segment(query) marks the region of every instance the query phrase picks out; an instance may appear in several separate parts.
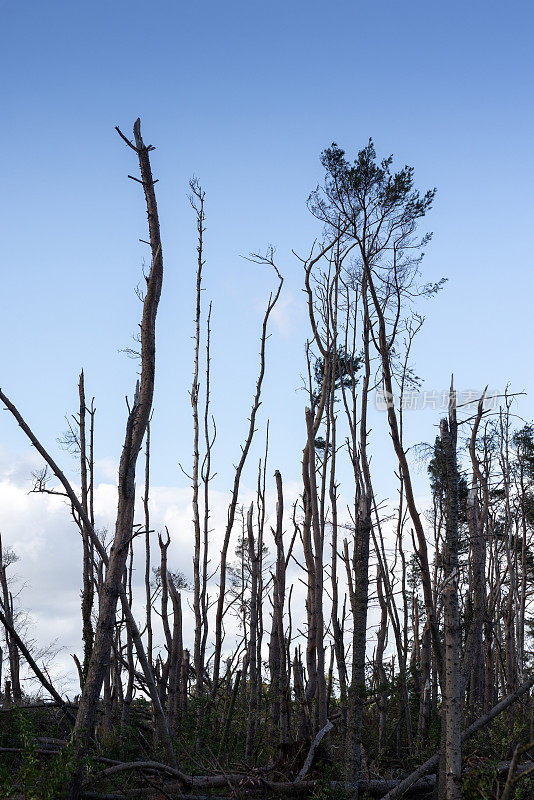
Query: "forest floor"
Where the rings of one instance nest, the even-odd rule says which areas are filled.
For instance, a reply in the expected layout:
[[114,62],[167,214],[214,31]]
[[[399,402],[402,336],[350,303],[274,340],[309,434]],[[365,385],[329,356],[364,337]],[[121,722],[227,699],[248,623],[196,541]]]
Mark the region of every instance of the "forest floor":
[[[82,797],[98,800],[142,799],[237,800],[306,797],[316,800],[342,800],[353,795],[347,793],[342,781],[341,744],[334,733],[327,745],[319,749],[306,778],[297,785],[292,784],[306,756],[302,747],[270,754],[265,740],[256,760],[267,767],[247,767],[243,754],[244,739],[239,719],[222,752],[220,748],[220,726],[211,724],[201,737],[202,745],[195,746],[190,724],[185,721],[175,734],[176,757],[182,773],[195,777],[195,787],[164,771],[165,757],[154,742],[152,725],[146,704],[133,703],[128,723],[105,729],[97,725],[93,746],[86,759],[86,781]],[[75,766],[69,744],[70,727],[61,710],[52,704],[0,708],[0,798],[8,800],[61,800]],[[518,708],[513,716],[503,715],[470,741],[463,754],[462,800],[499,800],[516,743],[528,740],[530,720],[527,708]],[[429,731],[427,747],[416,755],[406,752],[398,741],[381,760],[372,758],[374,730],[368,726],[360,798],[380,797],[434,752],[439,743],[438,725]],[[509,800],[534,800],[534,777],[519,775],[529,768],[530,759],[527,753],[516,773],[518,778]],[[433,776],[429,776],[404,796],[405,800],[424,800],[432,796]]]

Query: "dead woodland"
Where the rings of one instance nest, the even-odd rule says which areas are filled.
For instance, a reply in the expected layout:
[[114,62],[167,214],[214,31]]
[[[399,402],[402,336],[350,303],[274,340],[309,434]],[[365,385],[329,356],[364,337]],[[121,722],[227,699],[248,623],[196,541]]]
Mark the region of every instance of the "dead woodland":
[[[534,666],[532,662],[532,598],[534,587],[534,427],[519,418],[520,399],[508,388],[490,403],[485,391],[463,403],[451,375],[442,375],[448,390],[439,427],[428,430],[429,446],[416,450],[405,438],[406,404],[420,386],[412,361],[412,345],[424,324],[420,303],[440,292],[444,282],[426,283],[423,255],[431,240],[424,223],[436,192],[417,189],[414,171],[376,154],[372,141],[348,155],[334,143],[320,154],[325,179],[309,197],[307,206],[317,225],[317,240],[296,256],[308,313],[302,340],[308,366],[302,398],[299,493],[288,492],[281,469],[270,459],[265,386],[277,376],[269,368],[271,319],[283,291],[284,271],[273,247],[249,257],[273,278],[259,331],[255,385],[244,384],[249,411],[231,453],[217,453],[217,424],[212,407],[212,313],[205,270],[206,196],[199,180],[190,181],[191,235],[196,241],[197,262],[179,266],[197,277],[192,330],[180,357],[191,359],[190,416],[178,422],[190,431],[191,451],[180,456],[191,495],[190,548],[181,564],[167,558],[174,530],[156,530],[151,520],[151,422],[157,390],[158,306],[165,289],[165,235],[160,229],[151,144],[145,144],[138,119],[131,137],[117,128],[118,154],[146,206],[148,230],[131,232],[146,239],[151,254],[142,283],[136,383],[130,387],[118,477],[116,526],[105,538],[94,522],[96,405],[82,368],[66,446],[77,458],[78,478],[73,484],[32,425],[32,397],[13,399],[7,386],[0,389],[2,407],[43,461],[32,491],[60,495],[69,506],[73,536],[79,539],[80,651],[73,654],[79,688],[68,697],[55,686],[46,662],[19,623],[25,593],[14,596],[10,585],[15,558],[5,529],[0,550],[1,693],[0,718],[0,796],[8,798],[236,798],[483,798],[534,798]],[[396,496],[386,504],[374,491],[374,466],[368,414],[379,395],[383,404],[379,431],[393,458]],[[214,546],[211,491],[217,460],[224,456],[233,467],[226,520]],[[414,481],[416,462],[423,463],[431,505],[421,507]],[[256,499],[243,504],[243,474],[252,467],[256,476]],[[143,593],[134,592],[133,570],[145,577]],[[194,630],[183,624],[185,606],[193,611]],[[258,463],[250,464],[257,443],[264,452]],[[21,675],[32,675],[31,693]],[[192,560],[193,582],[184,580]]]

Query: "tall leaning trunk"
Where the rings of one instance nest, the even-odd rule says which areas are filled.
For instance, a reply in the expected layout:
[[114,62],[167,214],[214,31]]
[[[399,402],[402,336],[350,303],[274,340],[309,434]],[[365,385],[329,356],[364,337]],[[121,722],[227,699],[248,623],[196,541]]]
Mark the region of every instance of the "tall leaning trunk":
[[[142,181],[147,207],[152,259],[152,263],[146,289],[141,326],[141,374],[136,389],[133,405],[128,417],[124,445],[119,467],[118,490],[118,505],[115,533],[100,597],[99,612],[93,647],[73,733],[79,753],[84,751],[92,734],[98,702],[105,675],[109,668],[110,654],[115,623],[116,609],[133,529],[135,494],[135,475],[137,459],[146,430],[152,406],[155,375],[155,325],[163,278],[163,261],[157,207],[149,156],[150,147],[145,146],[141,137],[140,120],[136,120],[134,127],[135,146],[128,142],[138,155]],[[81,774],[77,775],[71,797],[78,797]]]
[[440,424],[440,431],[446,467],[446,543],[444,579],[444,612],[445,656],[442,736],[444,732],[444,751],[442,761],[443,770],[440,770],[438,795],[441,800],[461,800],[461,689],[459,649],[460,642],[458,600],[458,516],[459,512],[458,489],[458,472],[456,452],[457,435],[456,404],[455,394],[451,386],[449,409],[449,420],[443,419]]

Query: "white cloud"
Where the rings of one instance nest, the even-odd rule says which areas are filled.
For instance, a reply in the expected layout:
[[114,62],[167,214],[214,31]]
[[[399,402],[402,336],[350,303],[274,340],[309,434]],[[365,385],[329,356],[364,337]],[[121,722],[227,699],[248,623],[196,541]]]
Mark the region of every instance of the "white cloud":
[[116,460],[109,458],[103,458],[99,459],[95,459],[95,473],[97,477],[103,480],[113,482],[117,480],[119,466]]
[[[0,527],[4,547],[11,547],[21,559],[9,569],[16,580],[19,607],[27,612],[31,623],[26,635],[40,647],[56,640],[62,648],[51,665],[51,674],[60,687],[71,694],[78,691],[75,667],[70,654],[81,653],[80,624],[80,601],[82,552],[80,536],[65,498],[28,493],[28,473],[39,465],[31,452],[18,460],[11,457],[7,466],[0,451]],[[159,566],[160,556],[157,534],[168,528],[171,538],[168,554],[169,568],[183,573],[188,581],[192,582],[192,560],[194,541],[190,487],[153,486],[150,493],[151,534],[151,567]],[[229,493],[212,489],[210,511],[210,569],[214,574],[208,591],[213,599],[216,595],[219,578],[217,566],[227,518]],[[94,506],[97,527],[109,529],[108,542],[113,535],[117,505],[117,488],[115,482],[102,482],[96,485]],[[305,614],[305,589],[300,568],[292,561],[288,570],[287,589],[293,584],[292,602],[293,634],[302,626]],[[134,611],[141,622],[144,616],[144,536],[135,540]],[[292,505],[301,492],[300,482],[288,482],[284,485],[286,549],[293,534]],[[275,548],[271,529],[274,519],[276,496],[273,485],[266,495],[268,515],[265,530],[265,543],[269,550],[266,568],[273,562]],[[191,648],[194,624],[190,593],[185,591],[183,601],[185,645]],[[237,635],[237,620],[226,617],[225,626],[229,648]],[[229,562],[235,560],[234,549],[241,530],[241,519],[237,516],[229,552]],[[246,509],[255,498],[255,493],[243,486],[239,501]],[[144,523],[142,497],[138,494],[135,521]],[[346,581],[341,563],[338,569],[341,595]],[[270,604],[264,606],[265,630],[269,630]],[[297,536],[295,554],[302,565],[303,559],[300,543]],[[330,561],[330,546],[325,544],[325,562]],[[376,611],[370,609],[370,625],[375,623]],[[325,596],[325,619],[329,619],[328,601]],[[339,510],[342,515],[345,505],[340,497]]]
[[0,445],[0,480],[8,480],[18,486],[25,487],[28,491],[32,485],[31,473],[36,470],[42,468],[42,460],[38,453],[34,450],[30,450],[25,453],[24,457],[17,456]]
[[279,334],[284,338],[289,338],[292,334],[294,330],[298,328],[303,315],[303,307],[302,303],[297,301],[290,290],[282,294],[272,312],[272,320]]
[[[9,570],[18,599],[19,608],[27,613],[29,624],[26,636],[38,649],[56,641],[62,647],[49,669],[60,687],[71,693],[78,691],[75,668],[70,653],[81,653],[80,620],[81,562],[82,552],[80,536],[65,498],[29,493],[32,484],[30,472],[42,466],[32,453],[16,458],[0,450],[0,528],[4,548],[12,548],[20,558]],[[158,566],[160,558],[157,534],[168,527],[171,537],[168,558],[169,569],[182,571],[188,580],[192,581],[193,530],[190,488],[153,486],[150,493],[150,507],[152,536],[151,559],[153,568]],[[94,508],[97,528],[108,528],[108,542],[113,534],[117,505],[117,488],[115,483],[101,482],[95,486]],[[215,567],[219,556],[227,515],[229,494],[212,489],[211,494],[210,538],[211,564]],[[134,608],[141,621],[144,615],[144,537],[137,539],[135,548],[137,565],[134,572]],[[187,639],[193,628],[193,618],[187,594],[184,600],[184,630]],[[137,494],[136,521],[144,522],[142,497]],[[248,505],[254,495],[244,488],[239,501]],[[234,531],[234,543],[240,526],[236,523]],[[227,629],[229,640],[233,626],[229,623]],[[231,544],[230,559],[234,555]],[[219,580],[215,574],[214,585]]]

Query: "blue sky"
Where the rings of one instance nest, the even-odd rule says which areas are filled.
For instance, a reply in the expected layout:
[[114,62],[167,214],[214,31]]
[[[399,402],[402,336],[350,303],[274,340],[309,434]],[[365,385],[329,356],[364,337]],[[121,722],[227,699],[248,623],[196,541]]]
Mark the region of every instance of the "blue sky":
[[[255,380],[258,331],[263,305],[274,282],[266,270],[243,261],[241,255],[274,243],[285,282],[282,315],[270,341],[269,374],[261,423],[270,416],[273,466],[296,478],[303,437],[302,396],[298,390],[307,327],[302,305],[300,266],[290,250],[305,252],[319,231],[306,210],[305,199],[321,176],[319,154],[333,139],[353,153],[372,136],[380,154],[394,153],[402,163],[414,164],[418,186],[438,186],[437,202],[428,222],[435,235],[424,265],[429,281],[448,276],[445,291],[421,309],[428,319],[413,354],[426,388],[443,389],[454,371],[459,388],[495,387],[531,391],[532,281],[532,37],[534,10],[531,3],[459,2],[152,2],[22,2],[1,2],[2,122],[2,287],[0,309],[4,334],[0,382],[49,445],[65,429],[64,414],[75,408],[77,374],[82,366],[98,408],[97,445],[101,459],[118,459],[124,430],[124,395],[132,391],[136,366],[118,351],[130,345],[140,312],[134,290],[146,252],[144,207],[138,186],[126,178],[137,170],[133,155],[112,130],[117,123],[127,132],[140,114],[146,139],[158,146],[153,156],[165,249],[165,287],[158,325],[159,359],[154,434],[154,479],[158,484],[185,485],[176,463],[190,460],[190,388],[195,244],[194,220],[187,201],[188,177],[197,174],[207,192],[206,296],[214,301],[214,406],[219,428],[218,470],[222,488],[228,487]],[[408,430],[413,441],[432,440],[438,413],[412,415]],[[0,441],[12,452],[23,452],[27,444],[6,414],[0,418]],[[532,417],[532,396],[521,402],[520,413]]]

